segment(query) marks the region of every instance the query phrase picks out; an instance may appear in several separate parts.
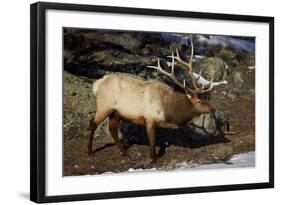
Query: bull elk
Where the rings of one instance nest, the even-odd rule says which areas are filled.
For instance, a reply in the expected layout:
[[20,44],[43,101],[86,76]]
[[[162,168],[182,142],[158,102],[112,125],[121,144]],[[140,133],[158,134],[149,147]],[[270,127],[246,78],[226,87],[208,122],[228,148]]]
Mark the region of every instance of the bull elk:
[[[154,80],[146,81],[124,75],[115,75],[113,74],[107,75],[95,82],[93,86],[93,91],[96,97],[96,103],[97,107],[95,116],[92,117],[90,121],[88,141],[88,154],[92,154],[92,143],[95,129],[109,116],[109,122],[108,129],[116,144],[123,155],[127,155],[126,151],[120,142],[118,136],[118,125],[119,121],[132,123],[145,126],[150,148],[150,156],[151,162],[155,162],[157,159],[155,151],[155,129],[159,127],[166,128],[176,128],[184,126],[187,122],[204,113],[209,113],[213,111],[212,107],[208,103],[201,100],[198,96],[198,94],[206,93],[212,91],[214,87],[221,83],[211,81],[210,83],[201,85],[197,82],[202,74],[195,75],[192,69],[193,45],[191,41],[191,54],[188,62],[182,60],[177,49],[175,57],[173,53],[169,57],[172,59],[171,72],[167,72],[161,67],[159,58],[157,66],[146,66],[154,69],[167,76],[182,89],[182,92],[176,91],[172,88],[164,83]],[[192,87],[187,87],[185,82],[178,79],[174,74],[175,68],[175,60],[182,65],[185,71],[191,77]]]

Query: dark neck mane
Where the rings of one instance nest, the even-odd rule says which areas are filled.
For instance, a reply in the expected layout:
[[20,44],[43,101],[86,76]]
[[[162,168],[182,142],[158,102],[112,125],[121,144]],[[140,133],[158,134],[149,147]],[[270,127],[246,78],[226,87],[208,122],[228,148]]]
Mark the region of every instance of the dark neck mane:
[[172,98],[165,103],[166,108],[165,111],[166,111],[165,116],[168,122],[176,124],[179,126],[182,126],[187,122],[191,120],[195,115],[196,117],[196,113],[193,112],[192,106],[190,101],[185,93],[174,91],[172,95],[168,97]]

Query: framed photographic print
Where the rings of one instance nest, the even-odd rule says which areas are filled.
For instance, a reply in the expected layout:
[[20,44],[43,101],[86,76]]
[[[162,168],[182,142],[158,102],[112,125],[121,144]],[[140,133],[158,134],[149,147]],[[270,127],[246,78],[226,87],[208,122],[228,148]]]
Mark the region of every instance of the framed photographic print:
[[31,154],[30,199],[37,203],[48,202],[100,199],[235,190],[266,188],[274,188],[274,17],[269,17],[133,8],[39,2],[31,5]]

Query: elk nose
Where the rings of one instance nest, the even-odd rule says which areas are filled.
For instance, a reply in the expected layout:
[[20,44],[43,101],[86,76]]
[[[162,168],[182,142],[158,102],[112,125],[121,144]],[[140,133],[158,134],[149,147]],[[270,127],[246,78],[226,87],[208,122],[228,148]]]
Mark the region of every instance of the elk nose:
[[215,113],[216,109],[212,108],[211,108],[210,112],[213,113]]

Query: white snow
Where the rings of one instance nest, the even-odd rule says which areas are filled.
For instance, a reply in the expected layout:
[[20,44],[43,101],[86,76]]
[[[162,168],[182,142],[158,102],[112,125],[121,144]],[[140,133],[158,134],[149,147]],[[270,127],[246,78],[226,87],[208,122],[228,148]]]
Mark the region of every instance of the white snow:
[[250,70],[254,70],[255,68],[255,66],[248,66],[249,71]]
[[245,153],[234,155],[230,160],[231,163],[233,163],[233,165],[244,167],[251,167],[255,166],[255,152],[253,151],[251,152]]
[[175,170],[189,170],[208,169],[212,169],[231,168],[235,168],[250,167],[254,167],[255,165],[255,152],[252,151],[252,152],[245,153],[233,155],[231,159],[225,163],[204,164],[201,165],[197,164],[187,164],[186,162],[180,163],[178,164],[178,168]]
[[[182,171],[193,170],[214,169],[237,168],[251,167],[255,167],[255,153],[256,152],[252,151],[251,152],[238,154],[234,155],[225,163],[202,164],[198,164],[192,163],[182,162],[175,165],[175,169],[173,169],[173,171]],[[171,170],[159,169],[154,168],[146,169],[138,169],[130,168],[126,171],[121,173],[131,173],[148,172],[171,171]],[[104,172],[106,173],[102,173],[102,175],[107,174],[112,174],[115,172]]]
[[228,36],[214,36],[210,35],[209,38],[206,37],[202,35],[197,35],[198,39],[198,41],[202,43],[206,43],[210,45],[220,45],[224,47],[231,46],[233,46],[237,51],[241,51],[243,50],[253,52],[255,51],[255,44],[253,43],[243,39],[235,38]]
[[224,63],[226,71],[229,67],[226,63],[225,61]]
[[142,168],[137,169],[129,168],[127,172],[134,172],[134,173],[138,172],[142,172],[147,171],[145,172],[149,171],[149,172],[153,171],[157,171],[157,169],[156,168],[146,169],[140,169]]
[[194,58],[197,59],[203,59],[207,57],[203,55],[202,55],[194,55]]
[[[236,38],[231,36],[209,35],[207,36],[203,35],[196,35],[196,38],[194,39],[194,43],[197,43],[197,47],[202,47],[206,48],[206,44],[209,45],[219,45],[223,47],[227,47],[229,46],[233,47],[236,51],[242,51],[255,52],[255,42],[240,38]],[[187,45],[189,44],[189,36],[185,34],[179,34],[163,33],[162,36],[163,39],[169,42],[175,42],[180,44]]]

